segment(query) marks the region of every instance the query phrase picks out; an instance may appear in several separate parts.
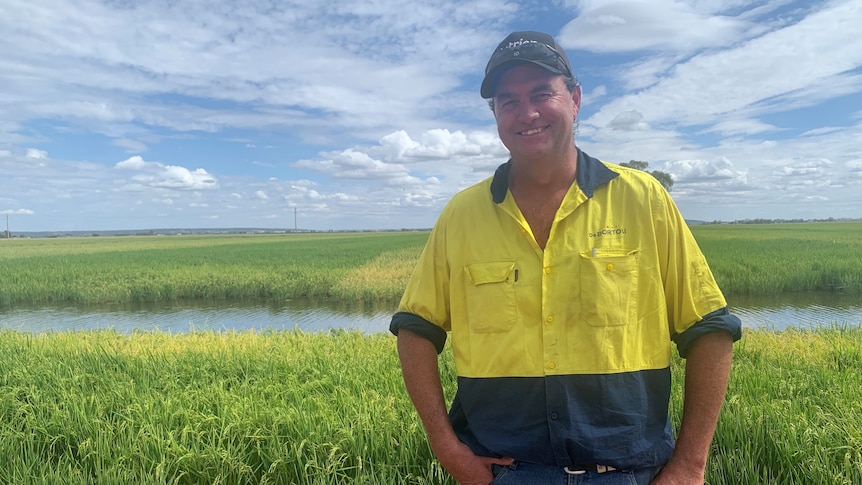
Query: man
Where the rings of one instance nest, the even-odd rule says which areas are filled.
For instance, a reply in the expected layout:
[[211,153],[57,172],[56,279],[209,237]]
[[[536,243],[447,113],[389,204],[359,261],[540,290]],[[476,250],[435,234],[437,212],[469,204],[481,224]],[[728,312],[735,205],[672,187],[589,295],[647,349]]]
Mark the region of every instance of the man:
[[[502,41],[488,62],[480,94],[490,100],[500,137],[512,157],[490,178],[457,194],[444,209],[427,243],[389,328],[397,338],[405,385],[425,428],[432,449],[442,465],[460,484],[608,483],[703,484],[707,456],[727,384],[733,341],[741,336],[740,320],[730,314],[701,252],[669,195],[650,174],[601,162],[576,148],[573,130],[582,97],[565,52],[547,33],[515,32]],[[675,447],[668,414],[672,341],[687,360],[683,417]],[[448,335],[450,331],[459,385],[450,412],[446,412],[437,362]]]

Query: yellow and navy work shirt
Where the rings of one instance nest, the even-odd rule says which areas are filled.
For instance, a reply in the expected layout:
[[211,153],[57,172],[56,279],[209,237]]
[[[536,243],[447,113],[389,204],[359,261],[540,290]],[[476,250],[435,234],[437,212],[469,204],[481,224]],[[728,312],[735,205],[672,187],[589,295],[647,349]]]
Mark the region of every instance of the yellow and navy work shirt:
[[521,461],[563,466],[599,463],[625,469],[661,465],[669,459],[675,444],[667,413],[671,382],[669,367],[673,341],[684,357],[694,339],[708,332],[726,331],[739,339],[742,324],[726,311],[726,303],[690,231],[669,195],[650,174],[604,163],[579,151],[577,182],[570,187],[556,215],[546,246],[542,251],[508,189],[509,162],[500,166],[494,176],[457,194],[444,209],[417,264],[389,329],[395,334],[405,328],[430,339],[441,352],[450,331],[459,385],[449,414],[458,437],[480,456],[510,456]]

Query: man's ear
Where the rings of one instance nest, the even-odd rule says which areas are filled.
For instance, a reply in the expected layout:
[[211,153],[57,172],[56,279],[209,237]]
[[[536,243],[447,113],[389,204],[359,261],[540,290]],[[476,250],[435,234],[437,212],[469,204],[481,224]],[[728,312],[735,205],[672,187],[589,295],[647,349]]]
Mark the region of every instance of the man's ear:
[[572,97],[574,108],[574,118],[577,118],[578,113],[580,108],[581,98],[581,94],[582,96],[580,85],[577,85],[572,92]]

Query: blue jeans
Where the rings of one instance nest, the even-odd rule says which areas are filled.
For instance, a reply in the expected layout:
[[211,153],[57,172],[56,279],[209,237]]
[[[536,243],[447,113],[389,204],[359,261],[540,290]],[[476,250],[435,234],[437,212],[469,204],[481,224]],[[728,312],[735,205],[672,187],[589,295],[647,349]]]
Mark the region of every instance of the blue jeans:
[[535,464],[523,462],[516,462],[511,465],[505,466],[493,465],[492,470],[494,478],[490,485],[579,485],[583,484],[596,485],[648,485],[659,472],[661,467],[622,471],[618,470],[601,473],[590,471],[577,475],[568,474],[562,467]]

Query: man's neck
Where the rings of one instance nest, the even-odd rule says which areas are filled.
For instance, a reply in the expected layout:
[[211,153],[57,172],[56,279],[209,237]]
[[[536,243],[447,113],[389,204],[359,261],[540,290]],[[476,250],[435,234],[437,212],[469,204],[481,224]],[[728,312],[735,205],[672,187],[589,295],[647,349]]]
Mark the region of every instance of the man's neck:
[[509,176],[509,188],[515,201],[526,221],[530,226],[536,242],[540,248],[544,249],[548,241],[555,216],[565,196],[575,179],[577,168],[577,150],[573,150],[575,156],[566,156],[563,160],[558,159],[549,163],[543,163],[537,159],[522,164],[513,158]]
[[509,174],[509,186],[528,192],[553,190],[557,189],[568,188],[575,179],[577,170],[578,150],[574,148],[562,158],[520,161],[513,158],[511,170]]

